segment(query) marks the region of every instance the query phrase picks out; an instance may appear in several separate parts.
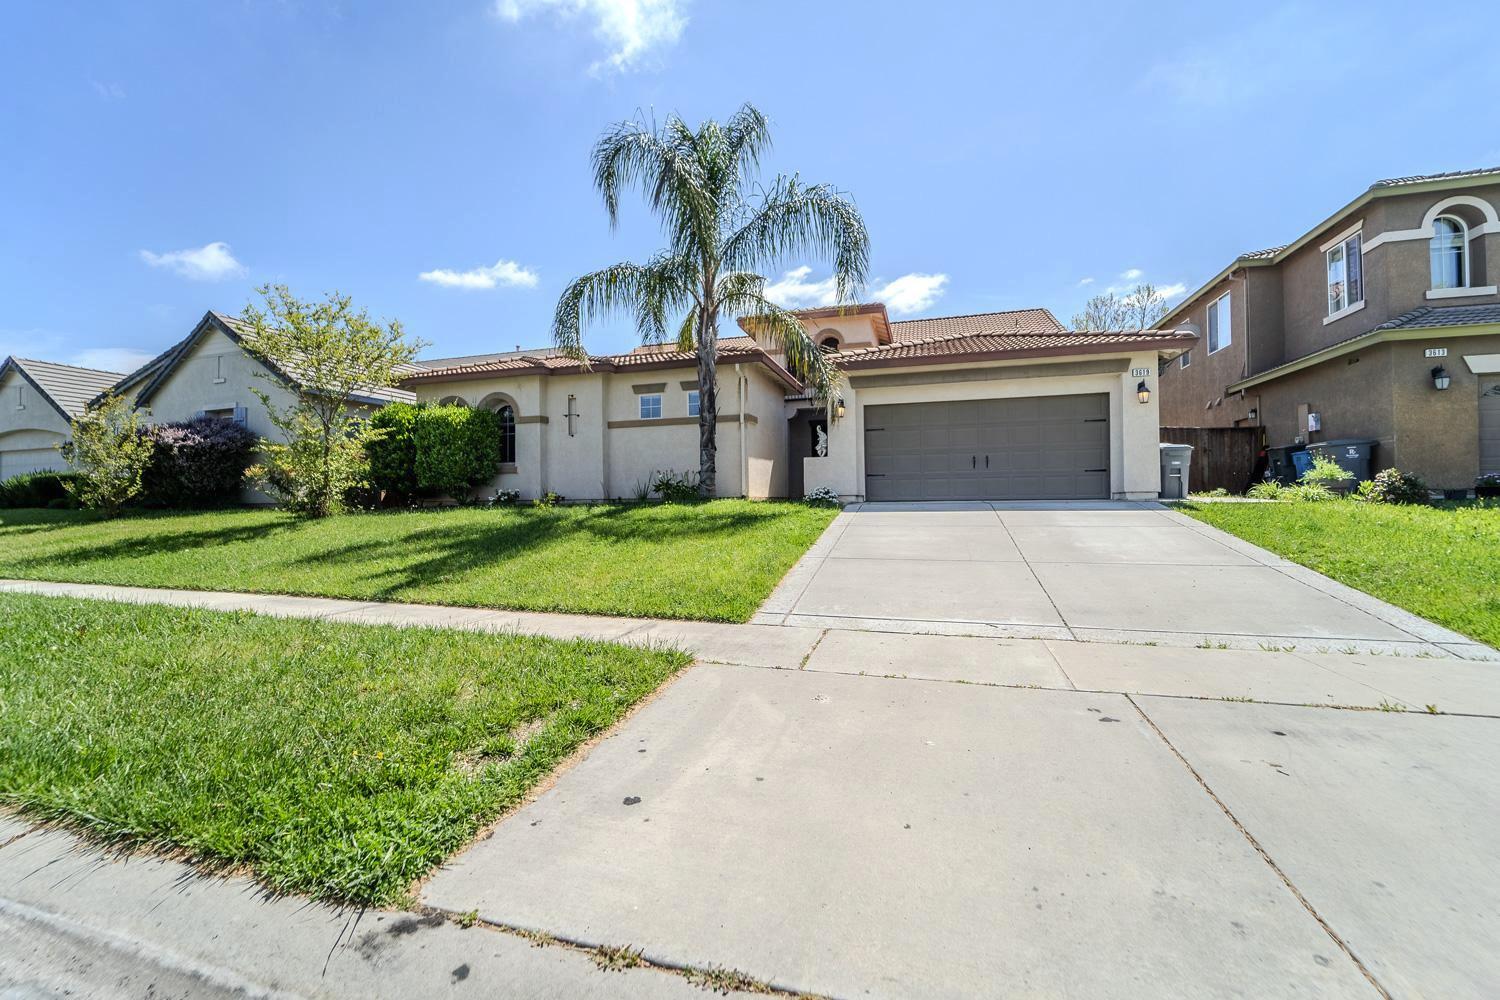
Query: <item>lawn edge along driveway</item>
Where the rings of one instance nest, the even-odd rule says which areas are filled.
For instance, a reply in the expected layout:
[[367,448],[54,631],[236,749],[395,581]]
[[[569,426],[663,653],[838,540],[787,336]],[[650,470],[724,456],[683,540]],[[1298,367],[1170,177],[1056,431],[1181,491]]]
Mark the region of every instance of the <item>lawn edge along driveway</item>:
[[606,505],[539,508],[474,508],[353,514],[310,521],[269,510],[138,513],[108,521],[75,511],[0,511],[0,577],[38,580],[409,602],[507,610],[733,622],[746,622],[831,521],[836,512],[788,502],[721,500],[683,505]]
[[1174,510],[1245,540],[1356,589],[1492,647],[1500,647],[1500,561],[1493,556],[1500,548],[1500,507],[1475,504],[1441,504],[1433,506],[1397,506],[1344,500],[1315,503],[1177,503]]
[[685,653],[593,641],[356,624],[18,594],[0,594],[0,805],[86,832],[105,841],[174,849],[195,860],[227,868],[249,867],[269,889],[364,905],[399,903],[413,884],[523,797],[585,743],[609,728],[690,661]]

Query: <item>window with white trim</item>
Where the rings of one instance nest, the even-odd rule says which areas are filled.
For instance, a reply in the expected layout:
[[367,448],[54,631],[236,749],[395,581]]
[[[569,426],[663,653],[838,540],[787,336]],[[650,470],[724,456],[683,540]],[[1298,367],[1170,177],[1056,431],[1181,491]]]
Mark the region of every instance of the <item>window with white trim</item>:
[[1206,333],[1209,355],[1215,353],[1232,343],[1231,322],[1231,292],[1226,292],[1208,306]]
[[1325,252],[1327,283],[1328,315],[1332,316],[1363,302],[1362,259],[1362,233],[1356,232]]
[[1186,368],[1191,366],[1191,350],[1184,350],[1182,354],[1180,355],[1179,364],[1181,368]]
[[644,394],[639,397],[639,413],[640,419],[660,419],[662,415],[662,396],[658,394]]
[[1452,216],[1439,216],[1434,221],[1430,243],[1431,289],[1436,290],[1468,287],[1467,227],[1462,220]]
[[687,391],[687,415],[690,417],[699,417],[701,410],[701,402],[700,391],[695,389]]

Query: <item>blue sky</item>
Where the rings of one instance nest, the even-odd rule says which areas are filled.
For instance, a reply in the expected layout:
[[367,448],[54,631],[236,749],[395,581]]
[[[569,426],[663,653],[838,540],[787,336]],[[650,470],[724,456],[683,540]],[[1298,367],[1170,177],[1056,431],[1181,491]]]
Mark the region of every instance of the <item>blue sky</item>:
[[[1488,3],[1072,4],[717,2],[702,0],[446,0],[425,4],[243,1],[216,3],[19,3],[8,8],[0,56],[0,352],[121,369],[181,338],[205,310],[238,311],[264,281],[285,282],[307,298],[336,288],[448,355],[544,345],[556,296],[571,277],[618,259],[644,259],[659,243],[654,223],[634,198],[613,234],[588,179],[588,148],[606,124],[642,111],[720,118],[748,100],[771,116],[776,144],[767,167],[838,185],[854,196],[873,235],[873,283],[899,318],[1046,305],[1066,321],[1090,294],[1140,277],[1170,288],[1194,288],[1239,252],[1290,240],[1380,177],[1500,164],[1500,62],[1483,55],[1494,12]],[[817,302],[827,270],[818,260],[784,260],[775,272],[781,294],[791,305]],[[633,347],[629,328],[609,325],[588,334],[594,351]]]

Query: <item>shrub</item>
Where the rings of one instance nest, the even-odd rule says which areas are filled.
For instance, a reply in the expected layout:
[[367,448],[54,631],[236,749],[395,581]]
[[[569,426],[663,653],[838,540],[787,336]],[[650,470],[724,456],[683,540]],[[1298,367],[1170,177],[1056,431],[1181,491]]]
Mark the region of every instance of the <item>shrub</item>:
[[277,499],[281,506],[294,513],[312,517],[320,517],[341,512],[352,492],[366,485],[368,470],[364,447],[369,431],[362,427],[349,434],[324,436],[317,413],[309,408],[294,407],[273,417],[275,424],[286,436],[286,442],[261,439],[261,462],[245,471],[246,478]]
[[1281,498],[1281,493],[1285,488],[1276,480],[1265,480],[1250,487],[1247,491],[1246,496],[1254,499],[1277,500]]
[[842,504],[838,493],[830,487],[817,487],[805,495],[802,501],[807,505],[815,507],[841,507]]
[[561,495],[551,491],[550,490],[532,501],[533,508],[543,508],[554,507],[562,503],[565,498]]
[[696,472],[677,473],[667,471],[656,473],[651,486],[652,491],[656,493],[667,503],[688,502],[701,499],[698,476]]
[[491,501],[492,505],[507,506],[513,506],[519,503],[520,497],[520,491],[517,489],[501,489],[496,491]]
[[71,422],[72,440],[63,447],[64,455],[77,473],[76,477],[64,483],[65,490],[83,507],[100,511],[109,517],[117,514],[121,506],[139,495],[146,469],[155,446],[142,434],[134,405],[122,398],[109,393],[99,404]]
[[68,472],[38,471],[19,474],[0,482],[0,508],[10,508],[49,507],[57,504],[72,506],[67,483],[76,481],[76,474]]
[[161,424],[150,427],[143,432],[153,445],[152,457],[143,479],[143,494],[149,501],[174,507],[208,506],[232,498],[241,485],[258,443],[258,437],[243,425],[222,419],[203,417],[191,421]]
[[1429,491],[1424,481],[1419,477],[1391,468],[1377,473],[1373,480],[1360,483],[1355,495],[1356,499],[1374,503],[1426,505],[1429,501]]
[[1336,462],[1323,455],[1314,455],[1313,465],[1299,477],[1299,483],[1320,485],[1328,490],[1353,480],[1352,476]]
[[411,494],[417,490],[416,469],[416,425],[425,408],[420,404],[393,402],[376,412],[369,421],[371,427],[382,432],[378,438],[367,442],[366,449],[370,467],[369,478],[374,488],[402,494]]
[[1339,495],[1320,482],[1302,483],[1282,489],[1279,499],[1294,502],[1321,502],[1337,499]]
[[491,411],[458,406],[424,407],[417,412],[414,427],[414,477],[417,489],[447,494],[456,498],[464,496],[474,486],[482,485],[498,473],[500,465],[500,429],[498,416]]

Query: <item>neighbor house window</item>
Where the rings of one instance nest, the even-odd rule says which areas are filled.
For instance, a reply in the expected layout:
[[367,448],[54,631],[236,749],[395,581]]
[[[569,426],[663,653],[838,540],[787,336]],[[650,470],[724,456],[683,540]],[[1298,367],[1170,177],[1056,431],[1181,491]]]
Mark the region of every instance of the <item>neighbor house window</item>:
[[1185,350],[1180,357],[1180,368],[1188,368],[1191,364],[1191,350]]
[[1434,222],[1430,245],[1431,289],[1463,288],[1468,286],[1467,237],[1466,227],[1461,220],[1448,216],[1440,216]]
[[1226,292],[1209,305],[1207,317],[1207,337],[1208,350],[1211,355],[1232,343],[1231,324],[1231,294]]
[[1363,302],[1361,234],[1357,232],[1326,251],[1326,261],[1328,312],[1330,316],[1357,305]]
[[516,424],[514,407],[506,403],[498,409],[497,414],[500,430],[500,463],[505,464],[514,464],[516,460]]
[[203,415],[208,418],[230,421],[235,419],[235,407],[227,407],[225,408],[210,409],[203,411]]
[[687,393],[687,415],[691,417],[696,417],[700,415],[701,408],[700,395],[699,390],[689,390]]
[[658,419],[662,417],[662,396],[658,394],[647,394],[639,396],[639,414],[641,419]]

